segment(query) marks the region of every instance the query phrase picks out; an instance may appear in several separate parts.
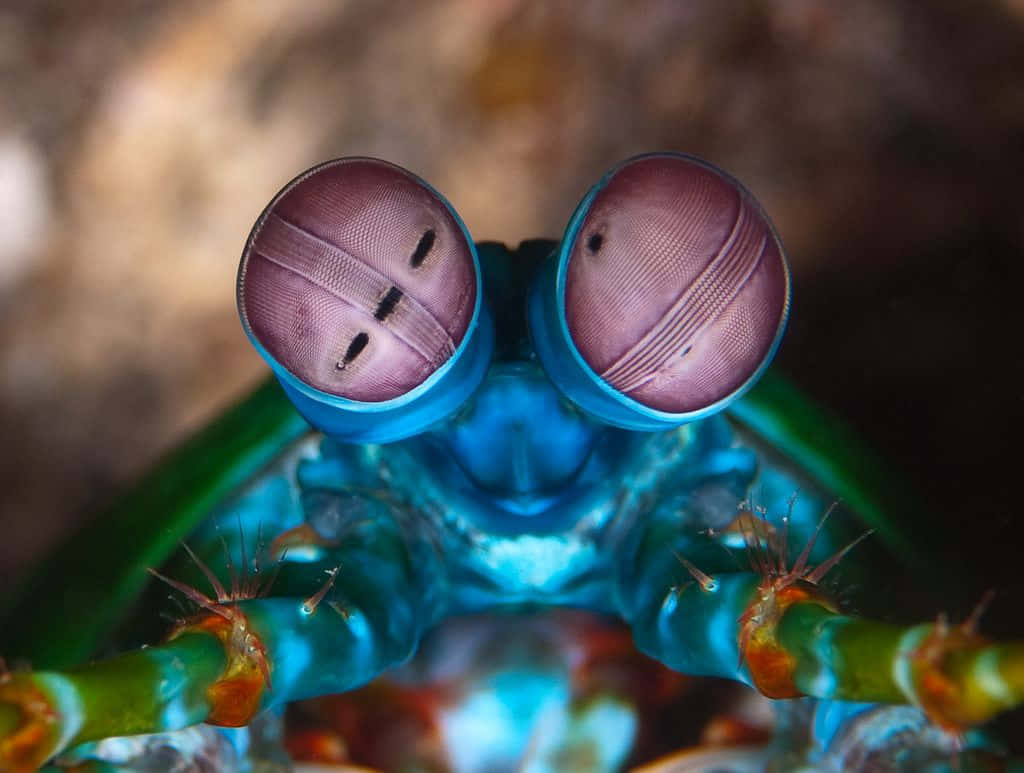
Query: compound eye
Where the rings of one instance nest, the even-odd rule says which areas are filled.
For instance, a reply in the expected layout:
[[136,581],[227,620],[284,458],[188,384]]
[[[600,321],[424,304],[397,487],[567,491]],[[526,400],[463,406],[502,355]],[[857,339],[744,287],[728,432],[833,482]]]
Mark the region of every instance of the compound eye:
[[238,299],[244,326],[275,362],[310,387],[333,396],[364,402],[382,402],[406,395],[451,359],[466,335],[474,313],[478,282],[474,248],[446,202],[419,178],[394,165],[374,159],[355,158],[332,161],[313,168],[286,186],[262,215],[249,238],[239,270]]
[[605,179],[590,202],[568,247],[564,297],[565,318],[572,341],[585,362],[608,386],[648,408],[677,415],[701,411],[729,397],[752,379],[772,354],[783,327],[788,306],[789,280],[781,246],[761,207],[742,186],[709,164],[684,155],[643,156],[621,165]]

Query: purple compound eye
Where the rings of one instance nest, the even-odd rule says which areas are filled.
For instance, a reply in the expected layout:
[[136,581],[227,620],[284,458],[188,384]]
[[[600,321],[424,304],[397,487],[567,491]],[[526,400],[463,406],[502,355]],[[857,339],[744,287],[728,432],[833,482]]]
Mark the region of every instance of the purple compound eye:
[[707,163],[682,155],[641,156],[620,166],[604,180],[585,209],[568,249],[564,299],[565,319],[574,345],[587,364],[608,386],[650,409],[675,414],[698,412],[726,398],[748,383],[772,354],[784,324],[788,306],[789,280],[781,245],[760,206],[741,185]]
[[475,309],[478,281],[474,249],[446,202],[417,177],[394,165],[373,159],[356,158],[331,161],[313,168],[289,184],[266,209],[250,235],[239,269],[238,300],[244,326],[277,363],[310,387],[335,396],[363,402],[383,402],[409,393],[450,359],[466,335]]

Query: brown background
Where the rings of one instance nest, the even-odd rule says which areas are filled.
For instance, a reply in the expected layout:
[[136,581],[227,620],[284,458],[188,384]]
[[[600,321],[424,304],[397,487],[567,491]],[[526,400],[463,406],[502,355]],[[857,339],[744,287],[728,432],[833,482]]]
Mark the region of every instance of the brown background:
[[916,485],[938,528],[957,532],[963,555],[978,581],[949,605],[957,615],[988,585],[1000,586],[991,625],[1021,629],[1019,466],[1008,454],[1020,436],[1023,407],[1019,266],[1024,246],[1024,1],[866,0],[857,3],[673,1],[364,3],[209,0],[202,2],[20,0],[0,10],[0,583],[22,572],[87,513],[256,382],[267,371],[242,334],[233,305],[233,275],[247,230],[265,202],[298,170],[330,156],[364,154],[385,157],[422,175],[452,200],[476,238],[506,240],[559,235],[577,200],[608,166],[639,151],[670,148],[704,156],[743,180],[761,199],[788,247],[796,281],[792,323],[777,361],[801,386],[855,425]]

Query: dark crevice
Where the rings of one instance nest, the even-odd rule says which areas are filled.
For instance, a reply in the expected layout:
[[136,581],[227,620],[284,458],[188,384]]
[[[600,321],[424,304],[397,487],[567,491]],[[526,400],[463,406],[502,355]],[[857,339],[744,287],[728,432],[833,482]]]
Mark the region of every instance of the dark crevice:
[[375,319],[379,321],[383,321],[392,313],[403,296],[403,292],[395,286],[391,286],[387,293],[382,297],[374,314]]
[[414,268],[418,268],[423,262],[435,243],[436,235],[434,229],[428,229],[421,238],[413,254],[410,259],[410,265]]
[[365,348],[369,342],[369,338],[368,334],[364,332],[359,332],[352,340],[343,358],[342,362],[336,364],[336,368],[341,369],[353,361]]

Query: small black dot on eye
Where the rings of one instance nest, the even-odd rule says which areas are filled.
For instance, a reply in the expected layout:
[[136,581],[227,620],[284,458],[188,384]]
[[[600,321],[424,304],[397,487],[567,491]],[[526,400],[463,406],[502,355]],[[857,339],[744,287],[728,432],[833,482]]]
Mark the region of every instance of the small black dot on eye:
[[342,361],[336,364],[336,369],[341,370],[355,359],[365,348],[369,341],[368,333],[360,332],[352,339],[344,356]]
[[593,233],[588,238],[586,244],[587,250],[592,254],[596,254],[601,248],[605,238],[599,233]]
[[435,243],[436,235],[434,229],[428,229],[422,236],[418,243],[410,260],[410,265],[414,268],[418,268],[423,262]]

